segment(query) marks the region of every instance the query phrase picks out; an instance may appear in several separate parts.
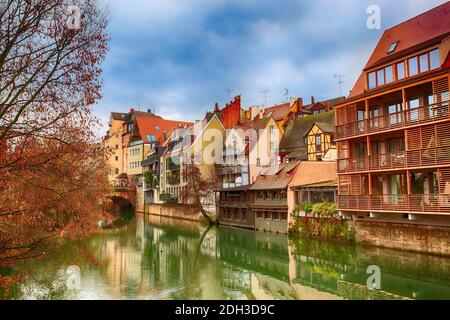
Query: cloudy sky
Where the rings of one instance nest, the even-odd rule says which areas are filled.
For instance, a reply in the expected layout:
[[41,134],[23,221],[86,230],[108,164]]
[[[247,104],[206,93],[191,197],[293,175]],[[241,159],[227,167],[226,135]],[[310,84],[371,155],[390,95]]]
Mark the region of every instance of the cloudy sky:
[[[110,111],[127,111],[131,106],[143,110],[156,108],[157,113],[169,119],[192,120],[202,118],[206,111],[212,109],[216,101],[222,105],[226,103],[232,89],[231,97],[241,93],[244,106],[264,104],[264,91],[268,90],[267,105],[283,102],[285,89],[289,89],[289,95],[309,100],[312,95],[321,100],[339,96],[339,87],[334,74],[344,74],[343,94],[348,93],[384,30],[447,1],[444,0],[286,0],[104,0],[109,7],[111,19],[109,30],[111,38],[110,51],[103,65],[104,88],[102,101],[95,107],[95,112],[106,124]],[[369,5],[378,5],[381,10],[381,30],[369,30],[366,23],[369,16],[366,12]]]

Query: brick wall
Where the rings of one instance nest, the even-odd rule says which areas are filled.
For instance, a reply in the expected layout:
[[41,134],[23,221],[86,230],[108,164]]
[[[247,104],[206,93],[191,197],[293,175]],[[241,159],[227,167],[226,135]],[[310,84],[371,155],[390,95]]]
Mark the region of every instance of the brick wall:
[[357,243],[374,245],[389,248],[401,249],[405,250],[436,254],[441,255],[450,255],[450,227],[440,226],[436,226],[408,223],[400,223],[360,220],[353,221],[356,234],[356,239]]

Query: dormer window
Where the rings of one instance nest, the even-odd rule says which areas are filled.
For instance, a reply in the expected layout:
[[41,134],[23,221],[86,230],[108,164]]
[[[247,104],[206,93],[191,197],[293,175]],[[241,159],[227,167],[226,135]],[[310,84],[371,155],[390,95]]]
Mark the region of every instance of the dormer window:
[[398,45],[399,41],[395,41],[397,42],[393,42],[389,48],[387,52],[389,54],[395,51]]

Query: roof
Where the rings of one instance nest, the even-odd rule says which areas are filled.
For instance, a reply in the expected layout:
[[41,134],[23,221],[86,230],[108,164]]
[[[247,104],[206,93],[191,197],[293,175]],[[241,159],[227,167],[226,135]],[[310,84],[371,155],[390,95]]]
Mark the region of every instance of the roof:
[[300,117],[287,124],[284,135],[280,143],[280,151],[282,154],[286,154],[292,159],[303,160],[307,159],[307,146],[303,138],[310,129],[314,123],[322,123],[322,125],[328,124],[328,126],[334,126],[334,118],[335,112],[331,111],[314,115],[309,115],[304,117]]
[[120,120],[124,121],[127,114],[128,113],[112,112],[111,113],[111,119],[113,120],[122,121]]
[[298,164],[298,162],[295,162],[287,164],[282,164],[275,166],[273,166],[263,169],[257,179],[253,185],[250,189],[254,191],[261,190],[271,190],[286,189],[291,181],[295,175]]
[[250,189],[252,185],[244,185],[246,186],[242,186],[230,188],[221,188],[216,190],[216,191],[221,192],[225,192],[242,191],[246,191],[250,190]]
[[326,183],[329,185],[331,181],[337,182],[337,167],[335,161],[302,161],[298,166],[297,172],[290,185],[292,187],[310,186],[314,184],[321,184]]
[[155,135],[155,141],[159,141],[160,143],[164,142],[164,133],[176,128],[180,127],[189,126],[193,124],[189,122],[169,120],[144,116],[136,116],[136,122],[139,129],[139,133],[144,143],[149,143],[147,135]]
[[[423,45],[428,46],[438,43],[450,35],[450,1],[443,4],[420,15],[399,24],[385,31],[379,41],[363,70],[367,70],[396,59],[420,49]],[[356,82],[351,92],[349,98],[364,93],[366,79],[364,71]],[[388,53],[390,46],[398,41],[397,47],[392,53]]]
[[305,105],[301,108],[307,110],[312,109],[319,104],[326,105],[328,104],[331,107],[329,108],[333,108],[344,100],[345,100],[345,97],[343,96],[341,97],[339,97],[321,101],[317,101],[317,102]]
[[267,108],[264,109],[264,114],[267,115],[273,114],[272,115],[276,122],[277,121],[283,120],[289,113],[291,108],[291,106],[290,102],[286,103],[285,103]]
[[334,125],[330,123],[322,122],[315,122],[313,123],[312,123],[309,129],[305,132],[304,137],[307,136],[315,125],[319,127],[324,133],[329,133],[334,134],[335,130]]

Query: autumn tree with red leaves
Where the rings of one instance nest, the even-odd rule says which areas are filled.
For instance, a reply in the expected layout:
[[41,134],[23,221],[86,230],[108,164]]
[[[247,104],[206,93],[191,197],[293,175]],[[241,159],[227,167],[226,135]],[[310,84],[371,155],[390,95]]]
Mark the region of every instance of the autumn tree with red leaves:
[[102,85],[100,64],[106,56],[108,39],[106,29],[108,21],[105,12],[95,0],[2,0],[0,4],[0,266],[13,265],[17,260],[41,254],[39,247],[49,238],[59,235],[77,236],[90,232],[98,218],[98,201],[107,190],[106,165],[105,151],[98,142],[95,133],[99,121],[92,115],[91,106],[100,99],[100,90]]
[[193,162],[190,164],[184,165],[183,174],[183,179],[186,183],[186,186],[182,188],[181,197],[182,202],[184,203],[193,205],[196,209],[200,211],[202,215],[210,225],[215,225],[219,224],[219,221],[213,219],[207,209],[209,207],[214,206],[216,183],[214,166],[210,166],[210,171],[208,177],[204,177],[201,172],[199,167]]

